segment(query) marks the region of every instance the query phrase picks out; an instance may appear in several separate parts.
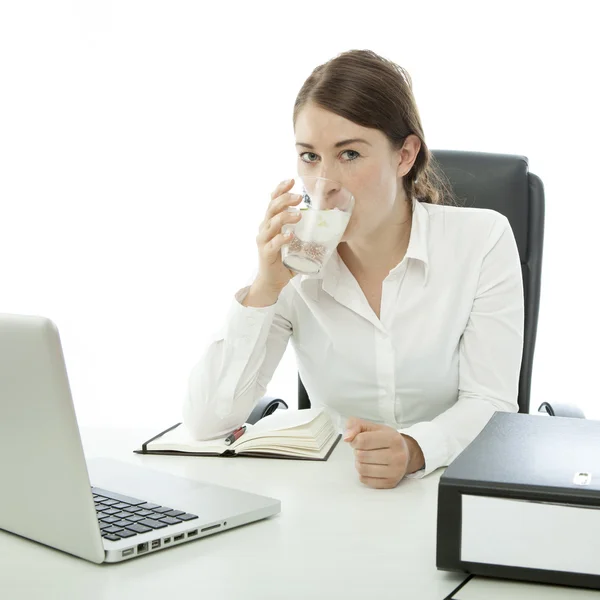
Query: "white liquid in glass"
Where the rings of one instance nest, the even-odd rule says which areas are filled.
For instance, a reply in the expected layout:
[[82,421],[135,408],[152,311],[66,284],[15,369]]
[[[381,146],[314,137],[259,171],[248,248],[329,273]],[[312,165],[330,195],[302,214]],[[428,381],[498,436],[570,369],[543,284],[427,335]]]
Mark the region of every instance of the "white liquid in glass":
[[339,209],[325,210],[307,209],[301,210],[302,218],[294,227],[285,228],[294,230],[294,237],[290,243],[285,245],[283,261],[287,267],[301,273],[307,274],[318,273],[337,247],[350,219],[350,214]]

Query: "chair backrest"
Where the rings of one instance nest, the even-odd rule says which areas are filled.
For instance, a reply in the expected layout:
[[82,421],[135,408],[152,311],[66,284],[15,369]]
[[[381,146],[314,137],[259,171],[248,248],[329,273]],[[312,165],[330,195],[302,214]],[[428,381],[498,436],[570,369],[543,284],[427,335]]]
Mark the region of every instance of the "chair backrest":
[[[531,379],[539,310],[544,230],[544,188],[540,178],[529,172],[527,158],[523,156],[491,153],[443,150],[432,150],[433,157],[450,182],[453,191],[461,206],[493,209],[507,217],[513,230],[520,255],[524,288],[525,315],[524,330],[524,345],[519,384],[518,403],[520,412],[529,413]],[[310,408],[310,400],[301,380],[298,375],[298,408]]]

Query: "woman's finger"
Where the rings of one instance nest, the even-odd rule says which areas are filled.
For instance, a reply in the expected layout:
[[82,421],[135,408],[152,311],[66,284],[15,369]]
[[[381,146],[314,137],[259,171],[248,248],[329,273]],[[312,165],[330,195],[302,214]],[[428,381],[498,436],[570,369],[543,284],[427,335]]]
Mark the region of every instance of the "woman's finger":
[[388,465],[372,464],[361,463],[356,460],[355,466],[359,474],[364,477],[381,478],[387,478],[393,476]]

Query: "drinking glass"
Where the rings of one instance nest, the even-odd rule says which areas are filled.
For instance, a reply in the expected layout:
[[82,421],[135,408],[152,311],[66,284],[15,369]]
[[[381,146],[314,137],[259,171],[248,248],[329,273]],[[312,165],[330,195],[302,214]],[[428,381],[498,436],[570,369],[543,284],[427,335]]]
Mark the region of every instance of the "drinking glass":
[[303,195],[300,207],[291,207],[287,210],[300,211],[301,219],[296,223],[283,225],[282,233],[293,232],[293,239],[281,247],[282,261],[286,267],[300,274],[315,274],[319,272],[336,249],[345,231],[351,216],[355,202],[353,195],[338,182],[326,178],[313,176],[300,176],[290,192]]

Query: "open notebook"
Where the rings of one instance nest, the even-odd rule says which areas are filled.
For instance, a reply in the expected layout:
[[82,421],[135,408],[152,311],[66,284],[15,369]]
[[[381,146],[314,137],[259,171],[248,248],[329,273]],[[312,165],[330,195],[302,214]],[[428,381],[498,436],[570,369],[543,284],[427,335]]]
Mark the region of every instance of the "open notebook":
[[264,417],[255,424],[246,424],[247,429],[243,435],[229,446],[225,444],[225,437],[206,441],[198,441],[193,439],[183,424],[179,423],[142,444],[141,449],[133,451],[142,454],[157,454],[203,456],[242,456],[272,458],[283,458],[307,460],[327,460],[341,437],[326,410],[322,408],[299,410],[278,410],[271,415]]

